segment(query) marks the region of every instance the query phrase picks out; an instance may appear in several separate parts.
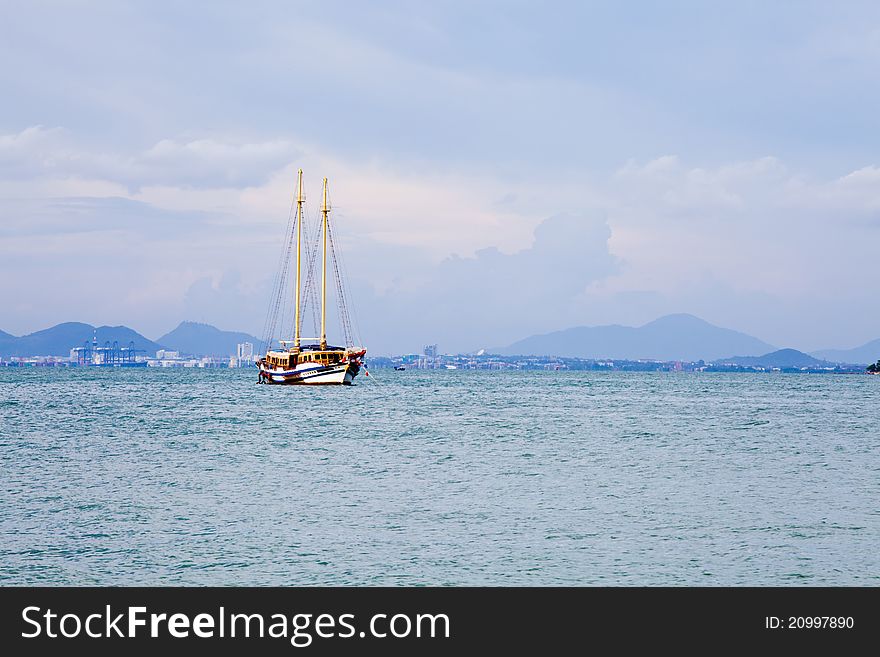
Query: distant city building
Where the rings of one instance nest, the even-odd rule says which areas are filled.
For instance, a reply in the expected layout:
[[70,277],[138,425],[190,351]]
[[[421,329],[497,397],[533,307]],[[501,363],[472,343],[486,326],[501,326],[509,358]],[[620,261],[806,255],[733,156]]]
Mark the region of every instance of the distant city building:
[[180,355],[178,351],[164,350],[158,350],[156,353],[156,359],[161,360],[170,360],[179,359]]
[[[252,365],[254,361],[254,346],[251,342],[237,343],[237,367],[244,367]],[[230,360],[230,367],[234,366]]]
[[426,357],[432,358],[436,358],[438,353],[438,344],[425,345],[423,352]]

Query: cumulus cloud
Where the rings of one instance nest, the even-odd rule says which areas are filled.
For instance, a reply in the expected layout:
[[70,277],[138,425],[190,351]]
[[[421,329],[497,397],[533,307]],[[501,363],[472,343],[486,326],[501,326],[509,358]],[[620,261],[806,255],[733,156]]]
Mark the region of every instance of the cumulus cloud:
[[152,242],[163,239],[192,240],[210,225],[216,214],[201,212],[166,211],[147,203],[123,197],[107,196],[103,197],[75,196],[28,199],[0,199],[0,207],[4,220],[0,226],[0,235],[38,238],[45,235],[60,236],[72,233],[125,232],[144,240]]
[[97,179],[122,184],[132,188],[168,184],[179,187],[240,188],[264,183],[271,174],[301,155],[301,150],[285,139],[252,143],[204,138],[189,140],[163,139],[144,151],[105,150],[97,151],[92,147],[78,143],[74,135],[61,127],[49,128],[37,125],[12,134],[0,135],[0,176],[8,180],[59,178]]
[[186,289],[181,310],[181,319],[209,323],[224,329],[249,331],[262,340],[261,327],[266,315],[270,292],[269,280],[263,279],[251,284],[243,279],[239,270],[234,268],[221,270],[217,276],[205,276],[195,281]]
[[818,4],[797,13],[772,5],[720,13],[710,5],[681,13],[646,9],[649,20],[631,21],[630,10],[582,5],[538,14],[526,6],[498,8],[441,3],[402,13],[396,6],[234,7],[161,9],[144,2],[107,12],[76,4],[56,7],[48,24],[41,9],[24,3],[9,12],[13,29],[0,43],[0,73],[8,98],[0,118],[0,289],[6,310],[0,328],[25,332],[83,313],[82,290],[100,284],[104,293],[89,296],[89,322],[128,323],[157,335],[190,314],[255,332],[251,319],[272,276],[297,166],[306,169],[311,213],[322,175],[330,176],[339,239],[346,248],[364,331],[391,350],[433,341],[464,349],[574,324],[642,323],[666,312],[692,312],[782,345],[827,347],[876,337],[880,316],[871,296],[880,208],[876,127],[876,6],[866,3],[849,12]]
[[143,185],[172,182],[176,185],[185,185],[219,187],[243,187],[256,185],[266,180],[268,176],[292,161],[302,152],[287,141],[281,140],[257,143],[231,143],[205,139],[186,141],[163,139],[137,158],[134,164],[137,178]]
[[601,321],[634,314],[624,303],[634,290],[654,292],[636,321],[649,321],[656,312],[685,311],[703,315],[707,319],[752,332],[773,343],[814,348],[840,331],[840,309],[860,298],[864,307],[847,322],[861,336],[870,336],[880,317],[870,309],[866,293],[878,280],[863,264],[871,259],[878,228],[877,194],[880,190],[873,166],[827,180],[815,180],[771,157],[713,167],[688,167],[676,157],[665,157],[640,165],[629,163],[610,182],[609,222],[613,232],[611,250],[625,262],[619,274],[588,290],[581,301],[584,312]]
[[499,344],[536,331],[568,325],[578,317],[573,303],[579,293],[593,282],[604,278],[617,270],[618,262],[608,251],[609,228],[601,214],[559,214],[545,220],[535,229],[533,245],[510,255],[490,247],[479,251],[472,257],[451,256],[438,265],[421,268],[417,285],[401,280],[379,294],[360,285],[358,302],[368,309],[364,329],[376,340],[379,351],[412,350],[418,348],[420,339],[429,342],[440,341],[446,350],[470,350]]
[[[376,350],[416,350],[422,342],[438,341],[450,350],[502,345],[529,334],[581,324],[643,323],[667,312],[691,312],[717,323],[753,333],[769,342],[807,348],[850,346],[834,338],[841,331],[839,318],[850,306],[863,309],[846,323],[853,343],[870,339],[880,318],[871,310],[869,273],[863,267],[872,257],[878,226],[878,169],[872,165],[826,180],[815,180],[770,157],[709,167],[693,167],[674,155],[625,165],[605,181],[541,181],[533,196],[497,183],[428,174],[399,174],[326,157],[310,160],[311,169],[340,171],[334,215],[364,333]],[[290,197],[294,167],[289,165],[258,187],[211,190],[181,187],[148,187],[127,197],[109,182],[106,196],[53,196],[48,187],[36,199],[1,198],[4,266],[22,272],[19,255],[35,245],[54,257],[22,280],[54,280],[51,289],[41,284],[28,298],[46,297],[46,289],[73,300],[87,280],[98,280],[128,305],[108,302],[101,321],[120,323],[140,315],[157,335],[184,317],[260,333]],[[585,209],[533,221],[534,206],[549,199],[561,207]],[[82,276],[64,274],[63,269],[93,258]],[[33,330],[41,325],[16,326],[9,322],[4,330]],[[125,278],[114,278],[116,266],[125,268]],[[37,131],[22,140],[39,140]]]
[[0,175],[4,179],[26,179],[59,171],[70,171],[76,158],[66,144],[68,140],[65,130],[56,127],[48,129],[40,125],[36,125],[24,129],[16,133],[0,135]]

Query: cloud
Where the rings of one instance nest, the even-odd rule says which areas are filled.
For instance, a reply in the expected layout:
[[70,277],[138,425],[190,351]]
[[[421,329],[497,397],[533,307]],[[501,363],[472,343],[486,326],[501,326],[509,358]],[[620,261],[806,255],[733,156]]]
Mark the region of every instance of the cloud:
[[181,319],[209,323],[223,329],[232,330],[246,330],[262,340],[260,333],[266,314],[270,293],[269,280],[264,279],[252,284],[243,279],[239,270],[233,268],[221,271],[218,275],[200,278],[189,285],[185,293],[181,310]]
[[157,242],[165,240],[192,240],[198,235],[198,231],[206,229],[218,215],[206,212],[187,212],[163,210],[147,203],[122,197],[110,196],[100,197],[75,196],[28,199],[0,199],[0,209],[5,219],[0,226],[0,235],[39,239],[48,236],[62,236],[72,233],[96,233],[105,232],[126,233],[149,242]]
[[[629,163],[614,175],[609,186],[610,207],[607,213],[612,230],[611,249],[624,263],[619,273],[587,291],[582,300],[584,313],[599,322],[620,320],[625,315],[632,321],[649,321],[659,312],[688,311],[710,320],[757,334],[772,343],[806,347],[833,343],[835,332],[840,332],[842,299],[862,309],[848,319],[848,328],[867,340],[880,321],[880,314],[871,309],[866,291],[878,283],[876,276],[865,268],[878,237],[878,195],[880,183],[873,166],[827,180],[816,180],[788,168],[776,158],[766,157],[714,167],[689,167],[675,157],[665,157],[640,165]],[[634,290],[653,291],[652,302],[643,304],[636,318],[624,299]]]
[[481,249],[472,257],[449,257],[436,266],[425,267],[416,273],[421,278],[415,285],[410,281],[397,282],[379,294],[359,286],[355,300],[370,311],[364,329],[374,340],[379,351],[395,352],[418,349],[420,342],[441,342],[443,350],[470,350],[503,343],[548,327],[566,326],[577,317],[573,303],[578,294],[595,281],[603,279],[617,270],[618,262],[608,251],[609,228],[602,215],[564,214],[547,218],[535,229],[533,245],[509,256],[494,248]]
[[[165,8],[141,2],[102,10],[78,3],[58,5],[47,23],[44,9],[23,2],[5,13],[11,28],[0,42],[0,79],[8,99],[0,112],[0,292],[6,305],[0,328],[28,331],[90,309],[92,323],[137,323],[157,335],[191,313],[251,331],[265,280],[272,277],[297,167],[306,169],[309,212],[314,213],[321,176],[330,176],[338,236],[347,254],[363,322],[377,344],[418,346],[424,340],[466,347],[484,342],[480,326],[504,336],[586,323],[641,323],[667,311],[693,312],[784,345],[790,335],[822,347],[874,337],[880,318],[871,297],[880,207],[877,154],[877,5],[811,6],[794,13],[784,6],[639,9],[571,3],[540,13],[525,5],[426,4],[407,11],[381,2],[362,8],[347,3],[292,8],[282,3]],[[90,286],[101,286],[85,305],[79,301]]]
[[[674,155],[626,164],[605,180],[574,177],[523,188],[493,180],[394,170],[306,153],[308,170],[334,173],[334,220],[355,292],[351,297],[368,341],[381,351],[416,350],[422,342],[438,341],[450,350],[500,345],[534,333],[580,324],[643,323],[667,312],[692,312],[716,323],[751,332],[772,343],[788,344],[795,333],[804,348],[834,347],[846,307],[862,308],[847,324],[852,344],[869,339],[880,319],[872,309],[864,262],[871,260],[878,227],[878,169],[872,165],[826,180],[815,180],[771,157],[695,168]],[[185,318],[260,333],[290,199],[295,166],[287,165],[257,187],[208,189],[153,185],[133,194],[108,181],[75,179],[0,182],[0,202],[3,266],[18,276],[5,295],[29,300],[15,316],[46,316],[42,322],[0,327],[27,332],[77,309],[52,300],[56,295],[72,299],[98,280],[109,294],[92,297],[93,322],[124,323],[141,316],[141,330],[158,334]],[[532,218],[548,200],[560,208],[579,208],[541,221]],[[44,137],[39,130],[5,142],[8,151]],[[53,259],[38,266],[20,257],[37,247]],[[317,176],[308,177],[309,209],[314,213]],[[54,196],[81,188],[81,193],[102,189],[107,196]],[[36,198],[9,196],[14,189],[27,189]],[[28,286],[30,281],[53,280],[52,286]]]
[[4,300],[0,323],[22,334],[60,322],[78,320],[99,324],[126,324],[154,336],[180,320],[186,288],[200,277],[216,275],[224,267],[235,267],[238,262],[251,260],[249,253],[228,247],[241,237],[240,230],[229,231],[218,239],[211,213],[169,211],[125,198],[100,198],[76,197],[39,199],[0,199],[0,299]]
[[98,151],[79,143],[70,132],[60,127],[48,128],[37,125],[12,134],[0,135],[0,177],[7,180],[23,180],[49,178],[97,179],[126,186],[133,189],[164,184],[179,187],[212,188],[242,188],[264,183],[269,176],[301,155],[301,150],[288,141],[281,139],[254,143],[204,138],[188,140],[163,139],[144,151],[132,152],[117,150]]
[[75,158],[66,146],[67,138],[66,132],[59,127],[48,129],[40,125],[24,128],[18,133],[0,135],[0,177],[7,180],[14,179],[26,179],[70,168]]
[[164,138],[140,156],[134,164],[136,179],[143,185],[149,185],[173,182],[175,186],[188,185],[199,187],[246,187],[265,182],[269,175],[288,164],[303,153],[288,141],[280,140],[257,143],[236,143],[221,142],[209,139],[200,139],[184,142]]
[[78,196],[126,198],[171,212],[235,217],[235,222],[251,224],[252,229],[265,230],[281,223],[290,206],[297,167],[306,169],[307,211],[317,210],[321,176],[329,175],[336,216],[348,226],[351,234],[381,242],[429,248],[435,261],[454,251],[470,253],[488,243],[509,251],[527,244],[538,218],[534,198],[521,194],[527,200],[522,204],[494,202],[499,198],[513,199],[517,181],[498,180],[485,173],[410,170],[375,158],[367,161],[349,159],[317,146],[293,146],[291,141],[279,138],[260,142],[243,142],[202,138],[185,141],[164,138],[146,150],[127,154],[124,150],[99,152],[80,146],[78,137],[66,129],[36,126],[0,138],[0,199],[70,199]]

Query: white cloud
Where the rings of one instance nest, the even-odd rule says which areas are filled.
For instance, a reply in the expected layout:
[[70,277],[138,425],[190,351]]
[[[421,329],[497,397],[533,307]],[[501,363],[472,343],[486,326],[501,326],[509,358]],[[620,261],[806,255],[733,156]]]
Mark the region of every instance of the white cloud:
[[650,320],[659,312],[686,311],[757,334],[772,343],[814,347],[831,343],[842,330],[839,312],[843,298],[862,309],[847,319],[848,328],[866,339],[877,330],[880,314],[871,309],[870,292],[880,281],[864,263],[871,261],[878,234],[878,177],[876,167],[867,167],[831,180],[817,181],[791,169],[772,157],[708,168],[689,168],[675,158],[662,158],[640,166],[630,162],[611,180],[612,202],[608,217],[612,228],[611,251],[624,261],[620,273],[590,288],[581,298],[583,312],[596,321],[618,321],[621,316],[632,317],[631,294],[637,291],[652,293],[634,322]]
[[68,139],[66,131],[58,127],[48,129],[40,125],[24,128],[18,133],[0,135],[0,174],[4,180],[12,180],[27,179],[35,176],[46,175],[70,168],[76,158],[67,145]]
[[273,173],[300,155],[301,151],[289,141],[281,140],[251,143],[204,138],[189,140],[163,139],[143,152],[126,152],[119,150],[98,151],[80,144],[70,132],[58,127],[48,129],[38,125],[26,128],[18,133],[0,135],[0,174],[5,180],[60,179],[100,180],[133,188],[154,185],[172,185],[182,187],[242,188],[263,183]]
[[214,188],[251,186],[265,181],[268,176],[301,154],[300,150],[289,142],[282,140],[258,143],[233,143],[216,141],[211,139],[198,139],[187,142],[163,139],[136,159],[134,166],[134,173],[142,185],[172,181],[177,185],[209,186]]
[[[33,280],[59,275],[52,293],[74,297],[87,277],[113,276],[114,258],[106,258],[109,243],[149,255],[126,260],[127,279],[117,295],[131,315],[157,307],[162,330],[174,322],[171,315],[197,309],[210,322],[209,302],[217,294],[186,294],[199,279],[228,280],[230,270],[239,272],[234,288],[211,285],[216,292],[238,300],[220,317],[230,328],[241,314],[244,329],[253,331],[254,298],[265,294],[265,280],[272,276],[298,165],[306,170],[308,209],[316,212],[322,175],[330,177],[337,231],[366,304],[365,323],[380,333],[383,318],[420,336],[442,325],[441,339],[462,348],[493,340],[433,312],[456,307],[500,338],[581,323],[648,321],[661,312],[686,311],[751,332],[778,344],[816,308],[833,308],[842,297],[857,306],[868,305],[864,263],[874,257],[880,200],[880,168],[871,165],[827,180],[815,180],[771,156],[708,167],[689,166],[678,156],[664,156],[641,164],[631,161],[605,179],[579,174],[510,177],[503,172],[454,171],[357,159],[279,138],[252,142],[210,138],[164,139],[140,153],[78,151],[76,136],[65,130],[34,127],[0,138],[0,207],[7,268],[17,252],[31,251],[37,244],[57,262],[43,265]],[[567,211],[576,216],[605,216],[611,233],[598,236],[587,228],[546,234],[553,222],[541,224],[542,217]],[[833,346],[831,319],[810,322],[813,346]],[[61,268],[84,258],[94,258],[83,277],[62,275]],[[876,314],[864,311],[853,329],[868,335]],[[71,232],[92,233],[91,239],[61,239]],[[762,333],[761,326],[778,326],[778,335]],[[521,303],[534,309],[520,318]]]

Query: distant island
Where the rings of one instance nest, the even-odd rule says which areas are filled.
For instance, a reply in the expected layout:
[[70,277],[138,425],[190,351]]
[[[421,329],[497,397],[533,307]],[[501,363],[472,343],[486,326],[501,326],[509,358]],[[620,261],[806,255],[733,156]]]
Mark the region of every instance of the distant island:
[[880,374],[880,359],[876,362],[869,365],[866,369],[869,373],[874,374]]

